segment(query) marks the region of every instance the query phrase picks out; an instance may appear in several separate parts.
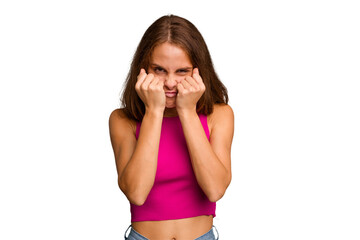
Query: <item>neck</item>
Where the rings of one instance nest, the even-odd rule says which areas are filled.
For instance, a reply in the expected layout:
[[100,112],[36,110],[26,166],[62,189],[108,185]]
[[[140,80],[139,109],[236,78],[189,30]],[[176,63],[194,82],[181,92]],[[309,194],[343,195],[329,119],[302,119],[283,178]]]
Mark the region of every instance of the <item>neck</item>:
[[174,117],[178,116],[178,114],[176,110],[176,108],[165,108],[164,113],[164,117]]

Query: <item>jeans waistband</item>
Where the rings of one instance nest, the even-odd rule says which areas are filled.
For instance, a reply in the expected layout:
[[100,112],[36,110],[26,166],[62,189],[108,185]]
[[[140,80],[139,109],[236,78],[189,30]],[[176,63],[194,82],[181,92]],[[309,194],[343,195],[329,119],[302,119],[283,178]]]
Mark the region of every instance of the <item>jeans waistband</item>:
[[[132,235],[131,237],[136,237],[136,240],[150,240],[148,239],[137,232],[132,228],[132,225],[129,225],[129,226],[125,232],[124,237],[125,240],[129,239],[129,236]],[[213,239],[218,240],[219,238],[219,234],[217,229],[213,224],[212,229],[208,230],[210,231],[201,236],[193,240],[212,240],[208,238],[211,235],[213,235],[214,237]],[[128,236],[126,236],[130,228],[131,228],[131,230]],[[215,234],[215,232],[216,230],[216,237]]]

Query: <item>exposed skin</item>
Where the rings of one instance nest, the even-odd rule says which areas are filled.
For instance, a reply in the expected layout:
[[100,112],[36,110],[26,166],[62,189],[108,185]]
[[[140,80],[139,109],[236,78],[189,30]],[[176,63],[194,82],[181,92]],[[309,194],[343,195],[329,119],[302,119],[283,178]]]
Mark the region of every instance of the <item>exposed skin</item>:
[[[142,69],[139,74],[137,83],[135,87],[138,94],[144,103],[146,109],[138,139],[136,141],[136,122],[128,119],[121,109],[114,110],[110,116],[109,123],[111,140],[114,152],[119,179],[119,186],[132,204],[143,205],[154,183],[157,165],[157,160],[161,126],[163,117],[179,116],[182,126],[195,175],[198,183],[210,201],[216,202],[223,196],[231,180],[231,146],[234,129],[234,116],[231,107],[225,104],[215,104],[213,113],[207,116],[210,135],[210,141],[208,140],[196,111],[196,104],[206,89],[198,70],[194,69],[188,56],[180,47],[167,43],[163,43],[155,48],[152,55],[149,70]],[[161,221],[153,221],[133,222],[132,227],[142,235],[152,240],[165,240],[169,239],[184,240],[194,239],[204,234],[210,230],[213,224],[213,216],[204,216],[190,218]],[[176,96],[166,97],[165,92],[177,92]]]

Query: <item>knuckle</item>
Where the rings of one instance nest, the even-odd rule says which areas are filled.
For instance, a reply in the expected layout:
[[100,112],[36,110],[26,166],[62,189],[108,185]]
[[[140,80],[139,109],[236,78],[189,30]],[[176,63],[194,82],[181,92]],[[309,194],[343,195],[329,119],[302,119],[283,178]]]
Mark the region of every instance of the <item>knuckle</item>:
[[141,90],[147,90],[147,88],[143,83],[140,87]]
[[138,75],[137,78],[138,80],[143,78],[147,75],[144,73],[142,73]]

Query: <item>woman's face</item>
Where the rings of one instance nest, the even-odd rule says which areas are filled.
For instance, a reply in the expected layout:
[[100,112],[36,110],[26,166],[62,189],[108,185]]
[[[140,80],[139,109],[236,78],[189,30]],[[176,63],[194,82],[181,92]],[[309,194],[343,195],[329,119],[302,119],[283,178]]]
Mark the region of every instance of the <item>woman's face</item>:
[[193,65],[191,63],[190,59],[186,53],[183,49],[172,44],[166,42],[158,46],[154,49],[150,59],[150,63],[147,72],[153,74],[157,77],[164,82],[164,89],[166,97],[166,108],[172,108],[176,107],[177,84],[187,76],[192,76]]

